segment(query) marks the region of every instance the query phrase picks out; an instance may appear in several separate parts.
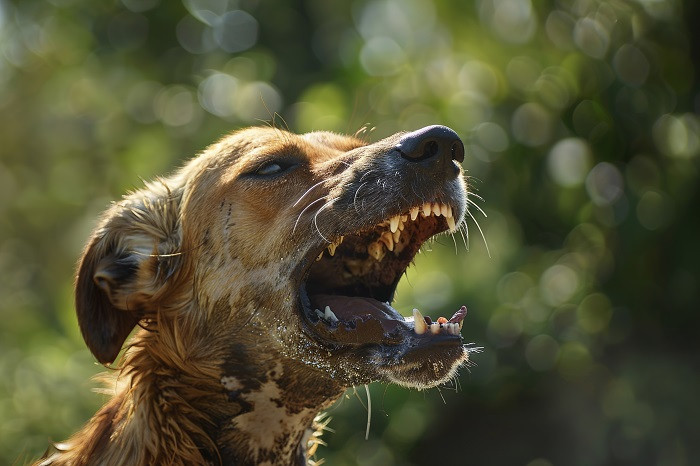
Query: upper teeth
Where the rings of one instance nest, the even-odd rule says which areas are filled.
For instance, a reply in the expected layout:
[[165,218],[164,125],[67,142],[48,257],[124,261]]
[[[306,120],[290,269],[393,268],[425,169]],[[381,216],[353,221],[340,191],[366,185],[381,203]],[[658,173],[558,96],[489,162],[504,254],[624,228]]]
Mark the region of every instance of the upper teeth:
[[376,241],[369,244],[367,248],[368,254],[376,260],[381,261],[385,255],[384,249],[391,251],[398,255],[406,244],[400,243],[401,235],[405,228],[405,225],[408,220],[415,221],[420,214],[423,217],[428,217],[432,215],[445,217],[450,231],[453,232],[456,230],[456,224],[451,206],[447,204],[426,202],[421,205],[410,208],[408,214],[398,215],[392,217],[387,221],[381,223],[380,226],[389,226],[388,231],[384,231]]
[[[340,236],[337,240],[332,243],[329,244],[326,248],[328,251],[330,256],[334,256],[336,250],[339,245],[343,242],[344,238],[344,236]],[[325,251],[324,249],[317,257],[316,260],[317,261],[321,260]]]
[[[367,251],[369,255],[379,262],[383,259],[386,253],[385,249],[394,252],[397,256],[403,249],[406,244],[400,242],[401,235],[408,220],[415,221],[419,215],[423,217],[428,217],[432,215],[445,217],[446,221],[451,232],[456,231],[456,224],[451,206],[447,204],[426,202],[421,205],[410,208],[408,214],[398,215],[393,216],[387,221],[381,223],[380,226],[389,226],[388,230],[383,232],[377,240],[367,246]],[[330,256],[334,256],[336,249],[343,241],[345,237],[341,236],[336,240],[329,244],[326,248]],[[316,259],[318,262],[323,256],[325,250],[320,253]]]
[[400,221],[400,216],[398,215],[396,216],[391,218],[390,221],[390,229],[392,233],[396,232],[398,228]]

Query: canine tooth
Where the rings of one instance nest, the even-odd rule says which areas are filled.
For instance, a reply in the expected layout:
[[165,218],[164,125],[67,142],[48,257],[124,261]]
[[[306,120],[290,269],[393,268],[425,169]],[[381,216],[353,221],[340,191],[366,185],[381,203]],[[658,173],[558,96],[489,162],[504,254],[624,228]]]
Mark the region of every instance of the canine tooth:
[[401,230],[401,228],[392,234],[394,243],[398,243],[400,238],[402,228]]
[[383,258],[385,254],[384,248],[380,242],[373,242],[368,247],[368,254],[373,257],[376,261],[380,262]]
[[448,217],[448,205],[446,204],[441,204],[440,207],[441,216]]
[[414,323],[414,330],[416,334],[420,335],[426,333],[428,329],[428,326],[424,319],[424,318],[418,309],[413,309]]
[[389,251],[393,251],[394,249],[394,245],[393,234],[389,232],[384,232],[379,239],[379,241],[383,243]]
[[338,319],[329,306],[326,306],[324,310],[324,317],[328,320],[332,322],[336,322],[339,320]]
[[412,221],[415,221],[418,216],[420,209],[419,207],[414,207],[410,209],[410,217]]
[[322,259],[324,251],[320,251],[322,252],[317,256],[318,257],[314,260],[319,261]]
[[453,217],[453,213],[452,208],[450,205],[447,205],[447,213],[446,217],[451,218],[449,217]]
[[435,216],[439,216],[441,215],[440,206],[438,203],[433,203],[432,207],[432,211]]
[[400,221],[400,216],[397,215],[397,216],[392,217],[390,220],[390,229],[393,234],[397,229]]
[[425,217],[429,217],[431,214],[431,204],[428,202],[427,202],[423,204],[422,208],[422,212]]
[[454,218],[454,217],[449,216],[451,217],[446,217],[446,220],[450,231],[452,231],[452,232],[456,230],[456,224]]
[[335,251],[337,247],[337,244],[333,243],[331,243],[327,248],[329,252],[330,256],[334,256]]
[[436,322],[430,324],[430,330],[432,334],[436,334],[440,333],[440,324]]

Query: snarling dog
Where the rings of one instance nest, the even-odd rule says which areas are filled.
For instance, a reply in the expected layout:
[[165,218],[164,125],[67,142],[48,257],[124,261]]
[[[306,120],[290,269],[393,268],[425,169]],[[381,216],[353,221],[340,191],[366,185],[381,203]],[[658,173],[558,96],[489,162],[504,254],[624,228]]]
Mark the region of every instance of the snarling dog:
[[[321,131],[299,135],[273,128],[253,128],[237,131],[208,148],[169,178],[160,179],[126,196],[106,211],[86,246],[75,281],[77,316],[85,342],[99,362],[119,367],[114,397],[76,434],[45,457],[44,464],[62,465],[229,464],[306,464],[309,428],[319,412],[330,406],[349,387],[379,380],[422,389],[448,381],[468,359],[469,349],[460,336],[465,307],[449,319],[434,320],[415,311],[412,318],[403,318],[391,305],[398,282],[424,242],[440,232],[457,230],[466,211],[466,186],[461,168],[465,147],[455,132],[445,126],[432,126],[408,133],[400,133],[371,144],[360,139]],[[140,327],[119,359],[124,341],[136,326]]]

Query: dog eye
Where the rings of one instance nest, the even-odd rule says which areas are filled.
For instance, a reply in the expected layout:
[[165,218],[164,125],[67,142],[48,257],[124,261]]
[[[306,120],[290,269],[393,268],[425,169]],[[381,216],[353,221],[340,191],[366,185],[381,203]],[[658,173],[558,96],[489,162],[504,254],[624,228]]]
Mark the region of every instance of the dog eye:
[[273,161],[264,164],[257,168],[255,172],[256,175],[265,176],[270,176],[279,174],[292,168],[295,164],[291,163],[287,163],[279,161]]

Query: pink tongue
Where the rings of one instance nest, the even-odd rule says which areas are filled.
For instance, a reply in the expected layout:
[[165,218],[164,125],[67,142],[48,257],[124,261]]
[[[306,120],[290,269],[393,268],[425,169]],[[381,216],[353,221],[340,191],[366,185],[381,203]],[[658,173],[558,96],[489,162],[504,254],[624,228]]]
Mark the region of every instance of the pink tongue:
[[323,311],[327,305],[338,319],[349,322],[355,318],[370,315],[382,321],[391,320],[397,320],[404,321],[403,317],[387,303],[384,303],[371,298],[361,297],[354,297],[320,294],[311,296],[311,303],[313,308]]

